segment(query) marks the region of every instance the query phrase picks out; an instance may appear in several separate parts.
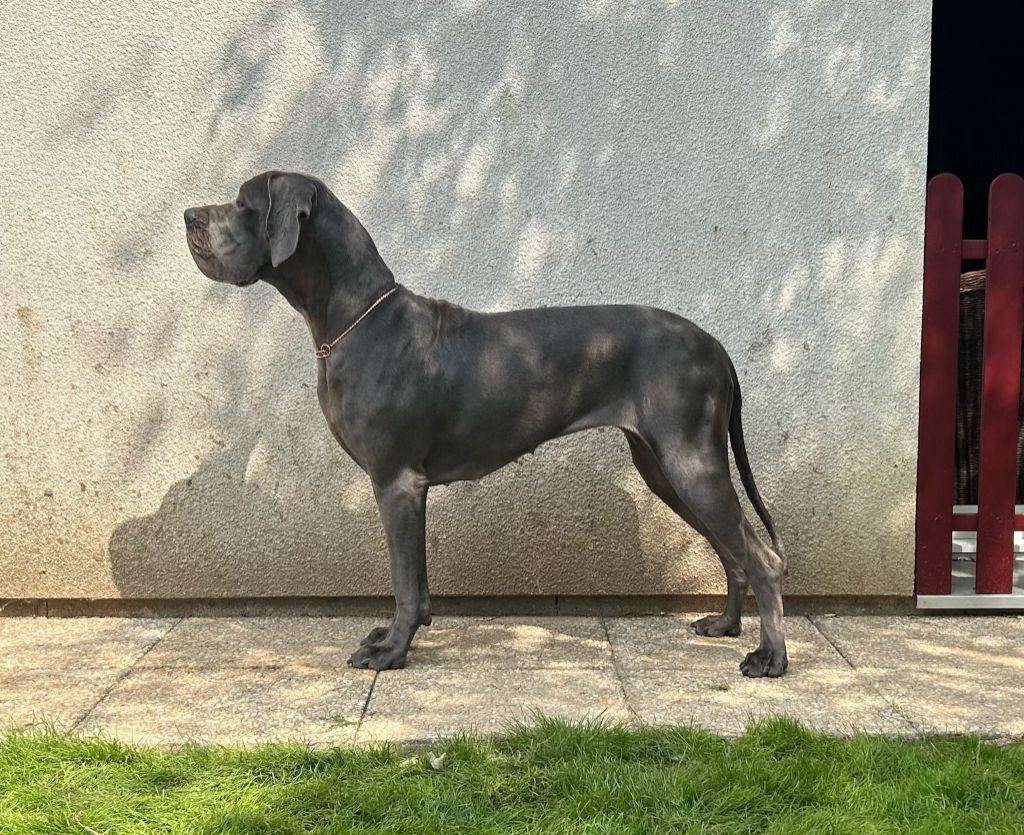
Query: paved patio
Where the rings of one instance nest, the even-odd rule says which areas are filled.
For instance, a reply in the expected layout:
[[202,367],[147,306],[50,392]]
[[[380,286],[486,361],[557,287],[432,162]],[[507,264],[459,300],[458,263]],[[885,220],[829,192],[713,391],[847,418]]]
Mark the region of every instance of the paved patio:
[[746,619],[743,638],[707,639],[691,634],[688,615],[626,618],[564,617],[439,618],[418,636],[407,669],[379,674],[345,667],[353,646],[377,621],[361,618],[0,618],[0,726],[51,722],[66,730],[163,745],[192,741],[245,744],[280,738],[326,746],[387,740],[424,740],[459,730],[495,731],[537,713],[576,719],[599,717],[616,722],[691,723],[719,733],[739,734],[750,718],[784,713],[830,734],[865,732],[904,735],[971,732],[1001,740],[1024,737],[1024,617],[914,617],[823,616],[787,618],[791,671],[780,680],[746,680],[738,673],[737,663],[757,641],[757,620]]

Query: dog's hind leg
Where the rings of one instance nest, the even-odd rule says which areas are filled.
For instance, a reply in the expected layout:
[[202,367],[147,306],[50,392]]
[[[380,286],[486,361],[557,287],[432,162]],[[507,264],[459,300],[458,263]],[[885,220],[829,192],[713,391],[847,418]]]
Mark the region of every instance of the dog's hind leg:
[[[710,637],[737,636],[741,634],[741,614],[743,601],[747,593],[748,581],[742,566],[735,560],[730,552],[716,547],[716,552],[724,568],[727,580],[727,595],[723,613],[719,615],[709,615],[693,622],[692,626],[698,634]],[[709,538],[700,521],[685,505],[662,471],[657,458],[642,438],[630,431],[624,430],[635,467],[653,493],[657,496],[684,521],[704,536]]]
[[[782,675],[788,664],[783,628],[783,612],[781,582],[784,572],[783,559],[761,539],[744,514],[729,474],[728,453],[725,444],[711,440],[714,433],[707,433],[706,442],[695,444],[675,444],[653,450],[662,472],[689,516],[696,521],[695,528],[705,536],[721,558],[727,573],[737,565],[752,586],[761,621],[761,638],[759,646],[746,657],[739,667],[745,676],[754,677]],[[738,609],[728,610],[722,618],[738,617]]]

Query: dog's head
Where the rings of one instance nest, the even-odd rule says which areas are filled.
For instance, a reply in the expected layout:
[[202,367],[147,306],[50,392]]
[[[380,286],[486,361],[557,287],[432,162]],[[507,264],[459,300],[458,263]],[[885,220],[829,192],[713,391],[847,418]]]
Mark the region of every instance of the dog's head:
[[235,200],[228,203],[187,209],[184,213],[188,246],[199,269],[207,276],[216,281],[242,286],[253,284],[265,269],[278,267],[294,254],[298,246],[302,228],[315,210],[319,182],[306,175],[269,171],[250,179],[241,186]]

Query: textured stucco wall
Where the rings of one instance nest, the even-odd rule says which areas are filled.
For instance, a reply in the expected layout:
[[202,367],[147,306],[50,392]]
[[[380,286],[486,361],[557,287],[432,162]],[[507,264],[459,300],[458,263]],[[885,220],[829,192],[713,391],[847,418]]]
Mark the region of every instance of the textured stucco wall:
[[[790,594],[910,594],[930,3],[926,2],[708,2],[455,3],[69,2],[10,0],[3,5],[0,104],[0,392],[0,597],[135,597],[374,594],[388,591],[387,561],[368,483],[332,440],[316,404],[311,341],[299,316],[265,284],[245,291],[214,285],[196,272],[185,247],[180,211],[186,205],[230,199],[242,180],[270,166],[318,173],[361,218],[399,279],[414,290],[483,309],[567,303],[641,302],[679,311],[717,335],[731,352],[743,380],[747,439],[756,476],[790,549]],[[433,590],[453,594],[707,593],[724,589],[715,556],[643,488],[619,433],[607,429],[559,441],[484,481],[435,490],[430,500],[429,557]]]

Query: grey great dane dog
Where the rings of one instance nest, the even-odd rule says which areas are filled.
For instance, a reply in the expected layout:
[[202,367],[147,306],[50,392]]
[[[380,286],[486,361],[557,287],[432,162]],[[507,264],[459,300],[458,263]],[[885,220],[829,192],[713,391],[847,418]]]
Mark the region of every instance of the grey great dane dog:
[[[380,670],[402,667],[417,628],[431,622],[425,551],[425,512],[428,487],[484,476],[554,438],[597,426],[616,426],[624,432],[636,467],[651,490],[711,543],[725,569],[728,586],[724,613],[701,618],[692,625],[698,634],[717,637],[739,635],[741,607],[750,584],[762,619],[760,643],[739,665],[744,676],[780,676],[787,667],[781,587],[785,564],[782,546],[752,477],[742,433],[740,391],[735,369],[722,345],[696,325],[670,312],[642,306],[583,306],[482,313],[420,296],[397,283],[362,224],[320,180],[304,175],[271,171],[245,182],[234,201],[184,211],[189,250],[202,273],[217,281],[245,287],[261,279],[273,286],[304,316],[316,345],[319,403],[336,440],[371,479],[389,550],[396,609],[390,625],[372,630],[350,658],[349,665]],[[730,478],[728,448],[730,439],[743,487],[773,542],[769,548],[746,518]]]

